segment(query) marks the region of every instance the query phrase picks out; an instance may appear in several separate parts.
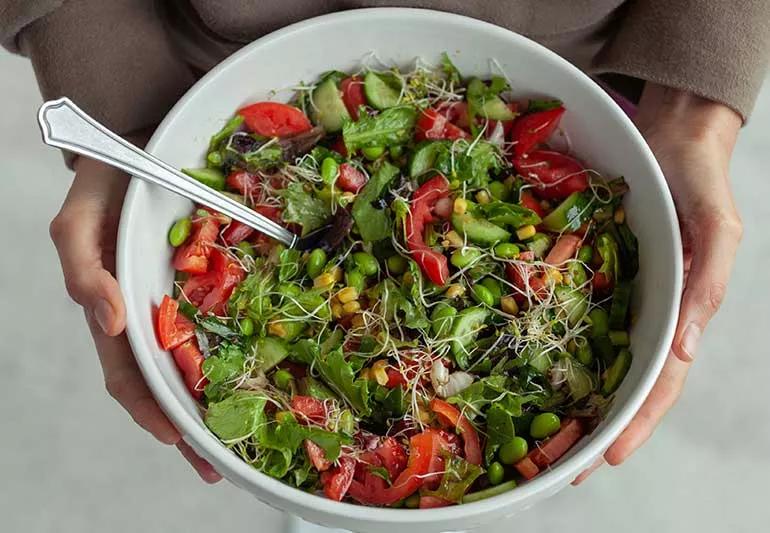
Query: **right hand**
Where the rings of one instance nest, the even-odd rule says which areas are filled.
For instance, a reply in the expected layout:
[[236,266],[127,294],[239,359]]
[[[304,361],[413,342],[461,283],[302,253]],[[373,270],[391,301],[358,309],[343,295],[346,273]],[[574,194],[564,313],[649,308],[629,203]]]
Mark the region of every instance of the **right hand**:
[[129,178],[122,172],[97,161],[81,157],[75,160],[75,178],[61,209],[50,225],[50,234],[58,252],[68,293],[83,308],[99,356],[107,392],[124,407],[137,423],[163,443],[176,446],[204,481],[213,484],[222,478],[208,462],[197,456],[158,406],[144,380],[132,353],[125,332],[125,307],[115,274],[115,248],[121,207]]

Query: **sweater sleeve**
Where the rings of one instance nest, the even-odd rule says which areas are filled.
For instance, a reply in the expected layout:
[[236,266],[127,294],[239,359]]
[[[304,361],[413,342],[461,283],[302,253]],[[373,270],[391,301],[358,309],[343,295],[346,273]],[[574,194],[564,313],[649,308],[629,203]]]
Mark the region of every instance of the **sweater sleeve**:
[[591,69],[594,74],[615,73],[633,77],[688,91],[731,107],[746,120],[750,114],[766,72],[770,50],[770,0],[743,0],[726,2],[717,0],[631,0],[624,10],[619,29],[597,57]]
[[156,125],[170,108],[194,81],[192,72],[175,54],[156,10],[155,0],[0,0],[0,35],[3,45],[30,58],[43,96],[46,100],[66,95],[102,123],[119,133],[126,134]]

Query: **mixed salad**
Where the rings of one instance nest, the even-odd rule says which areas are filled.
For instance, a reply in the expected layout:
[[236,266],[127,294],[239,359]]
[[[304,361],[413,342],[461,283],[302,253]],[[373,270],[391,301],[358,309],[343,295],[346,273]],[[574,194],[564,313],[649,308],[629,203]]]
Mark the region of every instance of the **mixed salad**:
[[192,395],[199,400],[208,428],[229,448],[257,470],[304,490],[365,505],[428,508],[474,501],[509,490],[546,470],[599,422],[631,364],[629,333],[631,283],[638,269],[637,241],[625,220],[622,198],[627,189],[623,178],[605,179],[569,153],[558,125],[566,110],[559,100],[516,100],[505,77],[463,78],[445,54],[439,67],[417,64],[411,71],[365,68],[354,74],[330,71],[313,84],[298,86],[289,105],[266,100],[242,108],[210,139],[206,167],[185,172],[302,235],[318,232],[318,247],[305,251],[287,248],[239,223],[201,206],[174,224],[169,234],[177,276],[173,295],[162,298],[156,324],[162,348],[170,350]]

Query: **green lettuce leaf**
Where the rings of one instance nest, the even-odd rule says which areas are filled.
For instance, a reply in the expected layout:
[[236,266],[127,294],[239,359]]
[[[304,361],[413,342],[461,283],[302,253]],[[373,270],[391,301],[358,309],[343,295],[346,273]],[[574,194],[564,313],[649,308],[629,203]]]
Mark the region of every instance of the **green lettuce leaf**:
[[470,463],[459,457],[447,454],[445,461],[445,470],[438,488],[432,491],[426,490],[421,491],[421,495],[434,496],[446,500],[459,503],[465,494],[478,477],[482,475],[485,471],[481,467]]
[[311,193],[306,192],[303,184],[296,181],[280,192],[286,202],[286,206],[283,212],[283,222],[296,223],[302,226],[302,234],[305,235],[323,226],[329,219],[331,215],[330,207],[328,203],[316,197]]
[[539,225],[542,219],[533,211],[520,205],[516,204],[499,201],[494,201],[487,204],[483,204],[479,205],[479,209],[487,220],[499,226],[509,226],[516,228],[527,225]]
[[253,435],[264,422],[264,408],[266,401],[264,397],[245,392],[237,392],[219,402],[210,403],[204,418],[205,423],[210,430],[225,442],[245,439]]
[[361,191],[357,196],[352,208],[352,215],[362,239],[369,242],[378,241],[390,237],[392,232],[392,225],[391,218],[387,210],[374,207],[372,203],[379,199],[399,173],[399,169],[390,163],[384,162],[376,171]]
[[465,140],[459,140],[439,151],[434,164],[435,168],[451,180],[456,179],[467,183],[469,187],[476,188],[486,187],[491,179],[490,172],[498,171],[503,168],[502,159],[496,146],[484,140],[476,140],[471,143]]
[[338,348],[323,356],[319,356],[316,360],[316,367],[319,371],[322,379],[342,398],[362,416],[368,416],[372,413],[369,403],[368,380],[357,378],[350,363],[345,360],[342,349]]
[[486,414],[487,441],[488,445],[497,446],[504,444],[511,441],[515,435],[515,430],[511,416],[502,405],[494,404],[488,410]]
[[348,121],[343,126],[343,137],[346,148],[351,153],[362,148],[379,146],[380,147],[388,147],[405,144],[411,140],[418,110],[410,106],[400,106],[387,109],[376,115],[372,116],[363,113],[358,121]]

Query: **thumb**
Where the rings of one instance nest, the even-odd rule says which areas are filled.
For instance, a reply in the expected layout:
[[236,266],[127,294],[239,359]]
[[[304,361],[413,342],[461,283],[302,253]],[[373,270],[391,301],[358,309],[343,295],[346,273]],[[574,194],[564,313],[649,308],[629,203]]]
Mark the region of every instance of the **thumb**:
[[700,337],[707,324],[719,308],[724,296],[737,249],[742,235],[741,223],[737,215],[712,215],[704,221],[695,221],[697,228],[694,232],[693,258],[682,299],[679,322],[672,350],[681,361],[692,362],[695,356]]
[[125,308],[118,283],[111,273],[104,268],[102,246],[104,226],[104,214],[99,204],[89,205],[87,201],[72,204],[69,200],[50,224],[50,234],[59,255],[67,291],[74,300],[85,308],[86,312],[93,317],[105,334],[112,336],[120,334],[125,329]]

